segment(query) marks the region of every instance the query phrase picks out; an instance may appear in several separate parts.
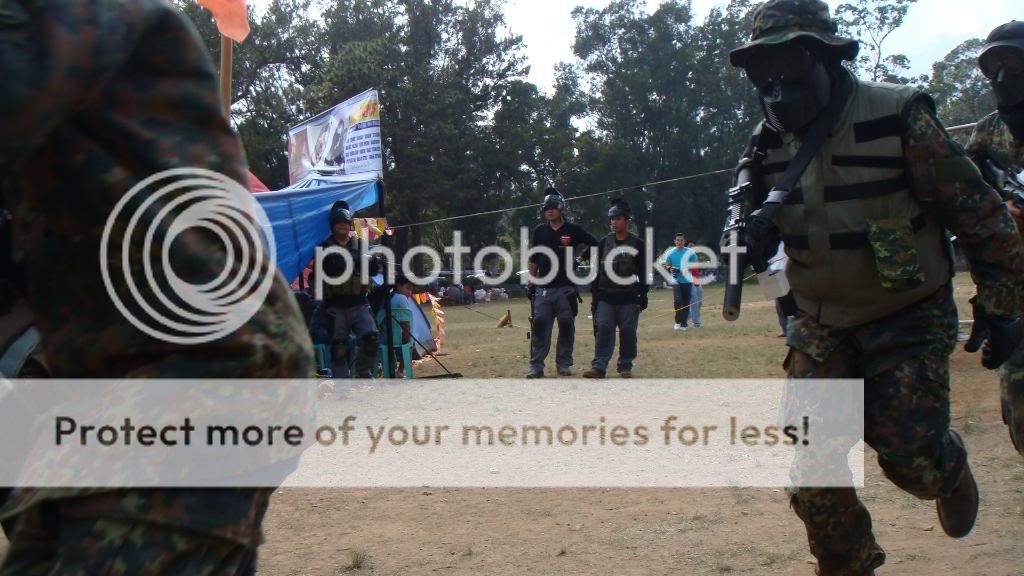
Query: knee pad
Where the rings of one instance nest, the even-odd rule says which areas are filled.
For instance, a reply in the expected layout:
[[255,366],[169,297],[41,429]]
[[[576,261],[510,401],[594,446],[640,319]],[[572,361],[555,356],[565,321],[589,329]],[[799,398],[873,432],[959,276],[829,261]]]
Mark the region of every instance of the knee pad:
[[366,355],[376,355],[379,345],[379,337],[378,333],[371,333],[363,336],[360,343]]
[[349,347],[347,341],[335,342],[331,347],[332,357],[335,361],[343,361],[347,359],[349,355]]

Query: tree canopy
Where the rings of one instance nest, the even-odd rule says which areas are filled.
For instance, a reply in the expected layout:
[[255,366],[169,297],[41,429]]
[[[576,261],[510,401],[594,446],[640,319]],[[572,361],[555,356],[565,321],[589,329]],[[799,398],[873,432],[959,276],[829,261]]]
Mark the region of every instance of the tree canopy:
[[[721,228],[730,173],[718,173],[682,180],[678,178],[728,170],[734,165],[763,112],[745,75],[728,64],[728,51],[748,40],[752,0],[729,0],[698,21],[689,0],[664,0],[650,11],[643,0],[612,0],[603,8],[575,8],[574,60],[557,65],[554,86],[547,92],[530,83],[522,38],[507,31],[502,0],[338,0],[321,8],[310,0],[271,0],[260,13],[251,12],[252,36],[235,49],[232,118],[245,145],[252,171],[273,189],[287,185],[286,129],[370,87],[379,89],[389,215],[392,223],[403,224],[538,203],[549,185],[559,188],[567,197],[592,196],[569,204],[571,217],[598,234],[607,229],[606,202],[615,195],[628,199],[639,227],[654,226],[660,247],[680,230],[699,243],[716,244]],[[975,67],[980,40],[968,39],[934,65],[931,77],[907,78],[908,57],[886,52],[887,41],[917,0],[852,0],[835,7],[841,32],[862,41],[861,57],[850,68],[865,79],[920,85],[932,93],[948,126],[976,121],[993,107],[989,87]],[[538,223],[536,210],[519,210],[448,223],[402,229],[398,246],[447,243],[456,227],[472,247],[517,239],[519,227]],[[178,0],[182,10],[195,22],[216,62],[220,43],[210,16],[191,0]]]

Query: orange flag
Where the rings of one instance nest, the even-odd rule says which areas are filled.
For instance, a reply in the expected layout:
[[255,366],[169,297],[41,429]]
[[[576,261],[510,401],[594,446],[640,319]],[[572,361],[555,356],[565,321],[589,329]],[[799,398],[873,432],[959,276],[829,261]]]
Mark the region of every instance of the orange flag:
[[241,43],[250,33],[245,0],[196,0],[212,13],[216,22],[219,31],[236,42]]

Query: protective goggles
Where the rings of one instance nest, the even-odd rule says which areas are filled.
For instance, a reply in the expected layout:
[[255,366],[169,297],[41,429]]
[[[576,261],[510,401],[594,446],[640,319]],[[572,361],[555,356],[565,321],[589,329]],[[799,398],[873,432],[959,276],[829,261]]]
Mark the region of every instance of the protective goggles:
[[811,72],[816,62],[816,58],[805,48],[798,44],[791,42],[779,45],[766,47],[753,54],[747,61],[745,70],[750,81],[758,88],[763,88],[773,83],[797,83]]

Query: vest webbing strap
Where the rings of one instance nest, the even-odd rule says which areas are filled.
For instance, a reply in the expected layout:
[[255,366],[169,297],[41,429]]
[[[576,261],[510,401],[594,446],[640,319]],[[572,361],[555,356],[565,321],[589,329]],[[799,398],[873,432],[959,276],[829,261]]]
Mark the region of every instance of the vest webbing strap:
[[876,156],[844,156],[836,155],[832,157],[832,165],[838,167],[856,167],[869,168],[892,169],[897,169],[901,170],[905,168],[904,164],[905,160],[900,157]]
[[[890,179],[843,186],[824,187],[824,202],[828,203],[864,199],[894,194],[910,187],[904,174]],[[799,205],[804,203],[804,197],[802,189],[796,188],[787,195],[784,201],[784,205]]]
[[903,120],[899,114],[894,114],[855,124],[854,127],[855,143],[863,143],[890,137],[902,137],[904,129],[904,124]]
[[[866,232],[852,232],[850,233],[839,233],[830,235],[830,249],[835,250],[854,250],[869,247],[870,243]],[[810,250],[808,235],[785,235],[781,238],[787,247],[797,250]],[[925,229],[928,220],[923,212],[911,220],[911,226],[915,233]]]
[[[831,162],[832,166],[839,167],[852,167],[886,169],[897,169],[901,170],[905,167],[903,158],[882,156],[845,156],[837,155],[832,157]],[[788,160],[779,162],[771,162],[763,164],[762,171],[763,175],[768,175],[785,172],[789,164]]]
[[903,174],[896,177],[884,180],[860,183],[849,185],[829,187],[824,187],[824,203],[863,199],[893,194],[908,188],[908,182]]

